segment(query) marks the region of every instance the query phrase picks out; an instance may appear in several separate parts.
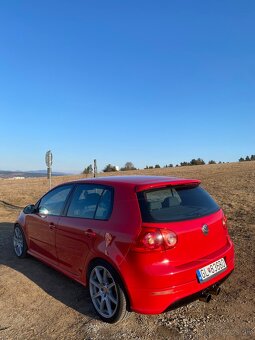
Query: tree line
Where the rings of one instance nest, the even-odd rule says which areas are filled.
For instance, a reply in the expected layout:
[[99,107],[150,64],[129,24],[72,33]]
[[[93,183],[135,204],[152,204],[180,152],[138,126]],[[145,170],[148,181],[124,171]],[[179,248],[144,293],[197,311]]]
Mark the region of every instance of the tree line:
[[250,161],[254,161],[255,159],[255,155],[251,155],[250,157],[248,156],[244,157],[246,158],[241,157],[239,160],[239,162]]
[[[138,170],[131,161],[127,161],[124,166],[119,169],[118,167],[109,163],[104,167],[103,172],[112,172],[121,171]],[[205,161],[201,158],[196,158],[198,159],[193,159],[189,162],[185,161],[179,163],[181,164],[176,164],[175,167],[191,166],[196,165],[206,165]],[[254,161],[255,159],[255,155],[250,155],[252,156],[246,156],[245,158],[241,157],[238,162],[249,161]],[[85,168],[82,173],[86,175],[94,173],[93,172],[93,168],[91,164],[89,166],[85,167]],[[147,166],[143,169],[157,169],[162,167],[159,164],[155,164],[157,165],[145,165]],[[163,166],[163,168],[170,168],[175,166],[172,164],[167,164]],[[206,164],[217,164],[217,161],[211,160]],[[219,161],[218,163],[219,164],[226,163]]]
[[[184,166],[202,165],[204,165],[206,164],[204,160],[200,158],[196,158],[198,159],[193,159],[189,162],[185,161],[179,163],[181,164],[176,164],[175,167]],[[143,169],[146,169],[161,168],[159,164],[156,164],[154,168],[154,166],[150,166],[146,165],[147,166]],[[164,168],[173,167],[175,166],[172,164],[165,164],[167,165],[163,166]],[[217,164],[216,161],[212,160],[211,160],[207,163],[210,164]],[[223,162],[219,162],[220,165]]]
[[[133,163],[131,162],[126,162],[124,166],[123,167],[119,169],[119,168],[111,164],[107,164],[103,170],[103,172],[111,172],[120,171],[137,170]],[[85,167],[85,168],[82,173],[86,175],[93,173],[93,168],[91,163],[89,166]]]
[[107,164],[103,170],[103,172],[111,172],[118,171],[118,170],[122,171],[137,170],[137,169],[132,162],[126,162],[124,166],[119,169],[115,166],[111,164]]
[[[129,161],[130,162],[126,162],[124,166],[119,169],[118,167],[109,163],[104,167],[103,172],[110,172],[123,171],[138,170],[134,165],[133,163]],[[181,162],[179,166],[177,163],[176,167],[181,166],[203,165],[206,163],[200,158],[196,159],[193,159],[189,162]],[[86,175],[94,173],[93,172],[93,168],[91,164],[89,166],[85,167],[85,168],[82,173]],[[145,165],[147,166],[143,169],[155,169],[160,168],[162,167],[158,164],[154,165],[156,166],[150,165]],[[172,164],[167,164],[162,168],[174,167],[174,165]],[[211,160],[207,163],[210,164],[216,164],[216,162],[212,160]]]

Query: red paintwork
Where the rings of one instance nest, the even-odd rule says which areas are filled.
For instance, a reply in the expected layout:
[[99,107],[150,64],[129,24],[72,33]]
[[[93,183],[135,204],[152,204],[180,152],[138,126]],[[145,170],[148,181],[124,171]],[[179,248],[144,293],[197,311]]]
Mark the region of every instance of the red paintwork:
[[[111,186],[114,190],[114,204],[112,214],[108,221],[95,220],[78,218],[49,216],[43,218],[38,214],[25,215],[22,212],[17,222],[22,226],[26,237],[29,253],[86,286],[86,274],[89,263],[97,258],[103,259],[111,264],[119,274],[126,289],[131,309],[137,312],[149,314],[161,313],[176,301],[203,290],[227,276],[234,268],[234,248],[227,231],[223,224],[223,214],[222,210],[208,216],[186,221],[166,223],[142,223],[136,192],[150,188],[186,184],[199,183],[201,181],[167,177],[149,176],[120,176],[116,177],[107,177],[69,182],[70,183],[95,183]],[[143,252],[134,251],[136,242],[142,227],[166,228],[176,233],[178,240],[176,246],[165,251]],[[204,283],[198,283],[196,276],[196,270],[221,258],[224,257],[227,264],[227,270],[215,277]],[[201,227],[206,223],[209,227],[211,232],[205,237],[201,231]],[[112,235],[112,240],[110,244],[106,243],[105,233]],[[92,235],[84,232],[93,231]],[[53,222],[55,227],[50,227]]]

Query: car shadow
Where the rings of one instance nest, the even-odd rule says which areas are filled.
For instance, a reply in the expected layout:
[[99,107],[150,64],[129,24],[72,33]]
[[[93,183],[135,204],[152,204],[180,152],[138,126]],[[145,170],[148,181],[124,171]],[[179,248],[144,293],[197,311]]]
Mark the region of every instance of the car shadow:
[[80,313],[85,315],[91,319],[98,319],[91,303],[88,290],[83,286],[44,264],[31,256],[24,259],[18,259],[14,253],[12,242],[13,224],[8,222],[0,222],[0,264],[10,268],[24,275],[31,280],[48,294],[64,304]]

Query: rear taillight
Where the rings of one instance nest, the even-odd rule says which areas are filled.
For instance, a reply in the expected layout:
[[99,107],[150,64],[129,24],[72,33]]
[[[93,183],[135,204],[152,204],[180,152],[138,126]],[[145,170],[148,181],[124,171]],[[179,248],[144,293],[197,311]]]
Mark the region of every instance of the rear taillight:
[[226,228],[227,230],[227,217],[224,215],[223,214],[222,224],[225,230]]
[[223,214],[222,224],[227,236],[229,236],[228,227],[228,221],[226,216],[224,215]]
[[171,248],[175,246],[177,242],[177,235],[172,231],[165,229],[161,229],[161,231],[165,244],[166,249]]
[[145,227],[147,228],[143,228],[133,248],[133,250],[141,252],[152,251],[163,251],[171,248],[175,246],[177,242],[177,236],[174,232],[167,229],[153,228]]

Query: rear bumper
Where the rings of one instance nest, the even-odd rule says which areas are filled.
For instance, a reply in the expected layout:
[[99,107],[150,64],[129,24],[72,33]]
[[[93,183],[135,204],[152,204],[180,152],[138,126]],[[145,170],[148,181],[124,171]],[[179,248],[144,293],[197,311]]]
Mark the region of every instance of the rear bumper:
[[[196,296],[198,297],[199,293],[207,289],[211,286],[217,283],[219,284],[230,275],[234,268],[234,247],[232,241],[229,239],[228,243],[221,249],[207,257],[195,262],[180,266],[174,267],[170,262],[165,259],[160,261],[144,265],[143,261],[139,261],[138,257],[133,258],[133,264],[132,268],[122,268],[121,272],[125,274],[124,280],[130,297],[130,306],[133,311],[145,314],[158,314],[170,309],[175,308],[179,303],[182,304],[190,299],[194,300]],[[199,283],[196,274],[196,270],[201,268],[223,257],[227,265],[227,269],[216,276],[203,283]]]
[[229,277],[232,272],[231,272],[222,279],[218,281],[214,284],[201,291],[200,291],[178,300],[169,306],[165,311],[170,311],[180,307],[188,304],[197,300],[203,296],[207,295],[205,294],[210,294],[210,288],[212,288],[216,286],[218,287]]

